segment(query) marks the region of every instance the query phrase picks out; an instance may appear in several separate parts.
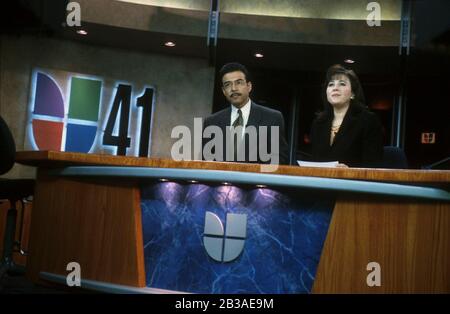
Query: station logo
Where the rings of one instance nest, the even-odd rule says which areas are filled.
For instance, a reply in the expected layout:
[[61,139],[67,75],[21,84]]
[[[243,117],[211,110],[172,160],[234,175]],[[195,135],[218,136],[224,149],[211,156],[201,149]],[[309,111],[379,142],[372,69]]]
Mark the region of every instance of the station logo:
[[234,260],[242,253],[245,244],[247,224],[247,214],[238,214],[228,213],[226,219],[226,232],[224,232],[224,227],[219,217],[214,213],[207,211],[205,214],[205,221],[203,242],[207,254],[213,259],[220,262],[230,262]]
[[27,130],[26,147],[36,150],[43,150],[120,155],[132,155],[147,158],[150,154],[152,121],[155,98],[155,87],[144,84],[130,83],[118,80],[56,70],[35,69],[32,73]]
[[[66,90],[66,86],[60,88],[56,82],[47,74],[40,72],[35,72],[35,81],[34,100],[32,112],[32,132],[33,138],[38,150],[48,150],[76,152],[81,152],[85,153],[89,152],[94,142],[98,127],[100,103],[102,84],[100,80],[82,78],[74,76],[70,78],[70,92],[66,100],[61,90]],[[65,119],[66,109],[67,102],[67,119]]]

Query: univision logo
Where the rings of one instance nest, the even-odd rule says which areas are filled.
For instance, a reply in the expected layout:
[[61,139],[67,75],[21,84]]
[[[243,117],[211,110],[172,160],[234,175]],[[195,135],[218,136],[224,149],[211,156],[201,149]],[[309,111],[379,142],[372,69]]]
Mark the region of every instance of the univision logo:
[[[98,126],[102,85],[102,81],[73,76],[70,79],[70,92],[67,100],[65,100],[60,88],[56,82],[47,74],[40,72],[35,72],[35,83],[34,100],[32,112],[32,135],[38,150],[48,150],[78,152],[86,153],[90,151],[95,139]],[[66,113],[65,101],[68,101],[68,106],[67,119]]]
[[226,230],[224,233],[224,227],[219,217],[214,213],[207,211],[205,214],[205,221],[203,242],[207,253],[214,260],[221,262],[230,262],[236,259],[240,255],[243,250],[246,238],[247,218],[247,214],[238,214],[228,213],[226,219]]

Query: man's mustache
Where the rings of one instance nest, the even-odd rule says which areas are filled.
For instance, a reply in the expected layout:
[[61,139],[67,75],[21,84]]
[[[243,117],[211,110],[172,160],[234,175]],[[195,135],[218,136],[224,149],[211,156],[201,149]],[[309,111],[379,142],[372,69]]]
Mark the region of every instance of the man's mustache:
[[241,96],[241,94],[239,93],[234,93],[230,95],[232,96],[230,97],[237,96]]

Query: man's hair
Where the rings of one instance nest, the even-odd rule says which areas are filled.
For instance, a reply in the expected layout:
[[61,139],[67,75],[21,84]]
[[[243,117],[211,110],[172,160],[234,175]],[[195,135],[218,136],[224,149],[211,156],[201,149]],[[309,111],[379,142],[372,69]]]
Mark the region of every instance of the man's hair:
[[239,71],[243,73],[247,82],[251,81],[250,74],[246,67],[243,65],[239,63],[235,62],[225,64],[220,70],[219,73],[221,79],[223,79],[223,76],[228,73],[232,72]]

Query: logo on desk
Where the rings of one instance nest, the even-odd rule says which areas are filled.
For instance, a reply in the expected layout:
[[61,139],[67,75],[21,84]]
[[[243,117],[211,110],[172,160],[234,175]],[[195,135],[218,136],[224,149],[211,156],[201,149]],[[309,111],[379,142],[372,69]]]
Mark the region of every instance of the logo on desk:
[[224,227],[219,217],[214,213],[207,211],[205,214],[205,221],[203,242],[207,253],[213,259],[220,262],[230,262],[236,259],[242,252],[245,244],[247,224],[247,214],[238,214],[228,213],[226,219],[226,229],[224,233]]
[[90,151],[96,137],[100,104],[102,82],[98,80],[72,76],[69,81],[70,93],[68,97],[68,107],[66,112],[64,96],[61,89],[53,78],[46,74],[41,72],[35,72],[35,86],[32,116],[32,132],[35,144],[39,150],[47,150],[81,152],[86,153]]

